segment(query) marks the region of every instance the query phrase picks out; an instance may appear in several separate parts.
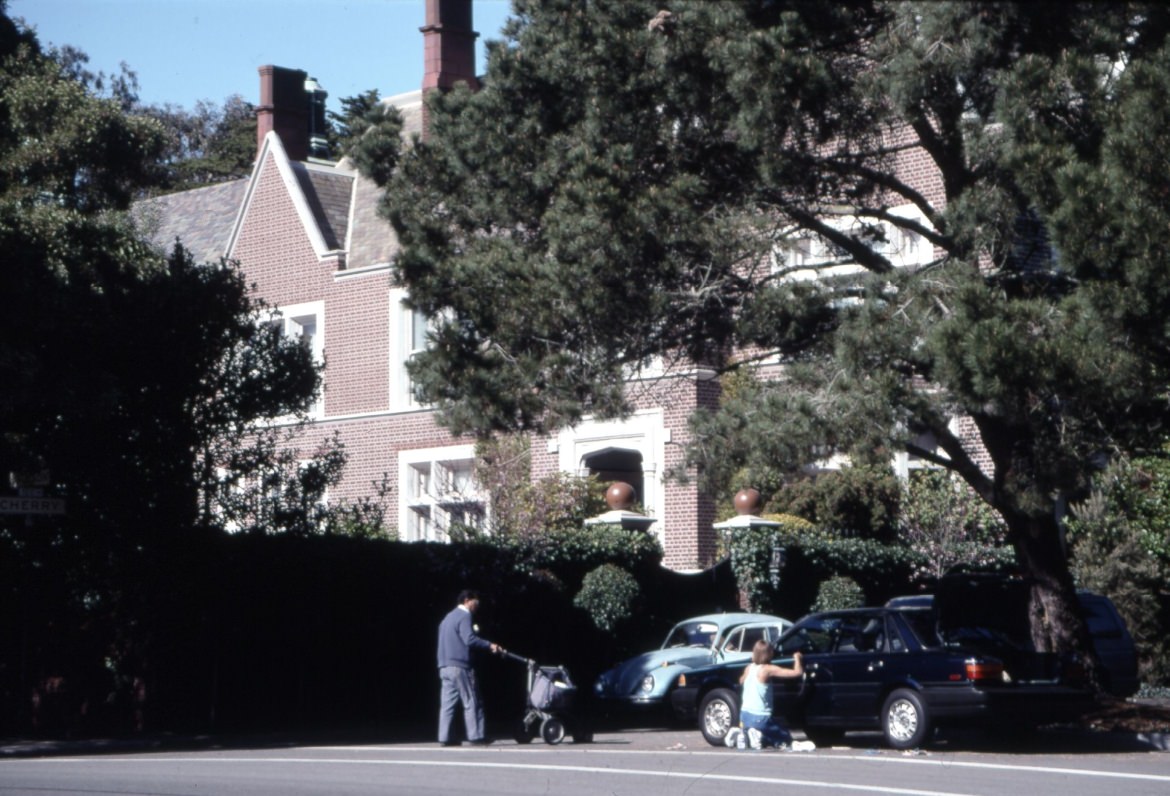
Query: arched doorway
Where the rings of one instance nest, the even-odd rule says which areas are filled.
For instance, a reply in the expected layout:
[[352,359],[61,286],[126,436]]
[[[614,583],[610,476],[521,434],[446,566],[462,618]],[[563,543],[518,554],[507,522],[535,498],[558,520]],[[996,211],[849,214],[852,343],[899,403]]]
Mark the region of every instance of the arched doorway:
[[635,490],[637,504],[645,506],[647,501],[644,488],[643,459],[642,453],[636,450],[610,447],[585,455],[582,459],[583,468],[588,470],[589,474],[596,476],[603,484],[621,480],[631,485]]

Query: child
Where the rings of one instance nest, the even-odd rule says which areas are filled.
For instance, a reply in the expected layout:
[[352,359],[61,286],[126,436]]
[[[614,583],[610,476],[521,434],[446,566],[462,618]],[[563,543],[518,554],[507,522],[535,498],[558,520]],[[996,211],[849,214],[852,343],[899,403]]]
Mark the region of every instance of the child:
[[742,728],[736,727],[729,731],[725,741],[728,746],[735,746],[741,733],[746,732],[752,749],[759,749],[765,746],[786,746],[792,743],[792,733],[772,716],[773,701],[770,677],[795,678],[803,675],[802,655],[799,651],[794,654],[793,669],[770,664],[772,649],[767,641],[761,640],[754,645],[752,652],[752,661],[744,670],[740,679],[743,690],[742,704],[740,713]]

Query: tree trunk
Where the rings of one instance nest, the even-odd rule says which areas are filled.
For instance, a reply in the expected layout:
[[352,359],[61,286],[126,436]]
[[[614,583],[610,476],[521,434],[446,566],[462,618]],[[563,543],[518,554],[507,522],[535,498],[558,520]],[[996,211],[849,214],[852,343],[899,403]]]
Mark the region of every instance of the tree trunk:
[[1005,513],[1010,537],[1022,570],[1031,580],[1031,599],[1029,607],[1032,639],[1037,651],[1077,656],[1084,663],[1089,682],[1095,690],[1101,691],[1100,668],[1076,594],[1075,587],[1062,544],[1059,525],[1054,516],[1010,515]]

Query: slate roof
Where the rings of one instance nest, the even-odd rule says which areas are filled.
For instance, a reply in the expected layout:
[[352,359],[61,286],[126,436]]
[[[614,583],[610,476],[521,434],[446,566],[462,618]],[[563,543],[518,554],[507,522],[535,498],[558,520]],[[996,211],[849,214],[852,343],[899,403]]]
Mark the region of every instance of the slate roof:
[[345,249],[353,191],[354,174],[337,170],[333,167],[294,162],[291,166],[329,250]]
[[[346,250],[345,267],[350,270],[389,263],[399,246],[392,228],[377,212],[382,192],[373,182],[357,174],[348,161],[344,160],[337,164],[314,162],[289,162],[290,169],[329,250]],[[146,200],[135,207],[135,215],[146,237],[157,246],[169,250],[177,237],[198,262],[217,262],[225,253],[242,203],[246,198],[250,177]],[[403,136],[409,141],[422,131],[422,113],[421,90],[384,99],[385,104],[396,106],[404,117]]]
[[249,178],[237,180],[150,199],[136,205],[134,215],[148,240],[169,252],[177,237],[192,255],[196,263],[211,262],[217,263],[224,254],[231,231],[249,182]]

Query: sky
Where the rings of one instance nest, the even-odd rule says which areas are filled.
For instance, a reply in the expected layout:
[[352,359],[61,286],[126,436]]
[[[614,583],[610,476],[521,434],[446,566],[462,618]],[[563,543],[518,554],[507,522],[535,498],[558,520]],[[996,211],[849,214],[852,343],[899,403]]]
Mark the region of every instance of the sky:
[[[89,54],[89,71],[117,74],[123,61],[138,75],[140,100],[146,104],[171,104],[190,109],[201,99],[219,104],[236,93],[255,105],[259,99],[258,67],[269,64],[305,70],[328,92],[327,106],[340,111],[339,100],[376,88],[384,98],[420,88],[423,75],[423,37],[419,30],[425,23],[425,0],[8,0],[8,16],[25,20],[44,45],[72,45]],[[473,0],[473,25],[480,34],[477,44],[477,72],[484,72],[484,40],[499,38],[499,31],[510,12],[510,0]]]

